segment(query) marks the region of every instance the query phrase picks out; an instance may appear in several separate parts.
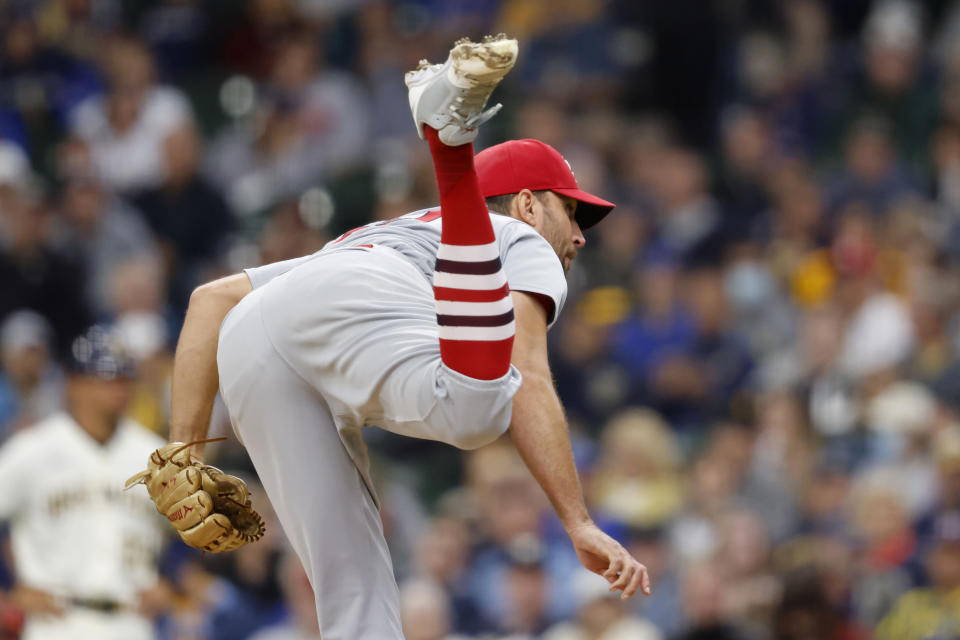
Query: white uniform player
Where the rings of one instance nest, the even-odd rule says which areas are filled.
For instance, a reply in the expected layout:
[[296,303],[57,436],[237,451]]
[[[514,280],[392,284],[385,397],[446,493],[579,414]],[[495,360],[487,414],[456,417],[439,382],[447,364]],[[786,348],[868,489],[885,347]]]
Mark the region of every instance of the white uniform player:
[[[140,424],[124,419],[103,434],[109,437],[100,443],[67,412],[58,413],[14,435],[0,450],[0,485],[10,489],[0,493],[0,519],[9,523],[18,589],[41,595],[57,613],[27,612],[23,640],[148,640],[154,637],[152,621],[136,613],[140,594],[158,584],[157,559],[168,530],[149,498],[140,492],[123,492],[123,481],[142,466],[144,457],[163,441]],[[103,380],[92,371],[105,360],[94,354],[91,370],[72,374],[69,385],[103,385],[100,389],[74,387],[71,392],[88,396],[67,401],[76,410],[78,402],[101,409],[123,405],[123,379]]]
[[[403,435],[436,440],[469,450],[491,442],[509,429],[520,453],[552,501],[583,563],[628,595],[648,585],[645,568],[591,522],[584,505],[561,408],[555,394],[546,357],[546,331],[562,309],[566,294],[565,270],[585,241],[580,230],[597,223],[614,205],[579,190],[569,166],[557,151],[538,141],[511,141],[472,156],[476,127],[497,110],[482,111],[491,91],[516,60],[517,42],[496,37],[481,44],[459,42],[445,65],[422,66],[407,77],[414,117],[430,145],[440,189],[440,210],[426,210],[359,228],[334,241],[314,255],[256,269],[201,287],[193,295],[179,343],[173,385],[171,440],[187,442],[204,439],[217,380],[236,433],[246,447],[287,536],[305,567],[315,592],[322,637],[326,640],[402,640],[397,588],[375,496],[369,482],[361,428],[375,425]],[[483,199],[503,195],[497,206],[505,215],[490,215]],[[215,355],[208,341],[217,336]]]

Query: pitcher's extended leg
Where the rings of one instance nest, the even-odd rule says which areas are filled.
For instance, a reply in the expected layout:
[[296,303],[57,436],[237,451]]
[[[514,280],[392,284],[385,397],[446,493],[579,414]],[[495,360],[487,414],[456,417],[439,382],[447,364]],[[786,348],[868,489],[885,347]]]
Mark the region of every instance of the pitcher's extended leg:
[[473,147],[470,143],[456,147],[448,147],[441,142],[436,131],[426,126],[426,136],[430,146],[438,182],[443,220],[434,278],[434,288],[441,355],[443,362],[452,369],[476,379],[493,379],[501,377],[508,371],[514,336],[513,307],[488,211],[480,193],[473,164]]
[[516,41],[499,37],[486,39],[483,43],[458,42],[443,65],[423,65],[407,76],[412,111],[418,128],[428,141],[438,183],[442,216],[442,228],[433,283],[442,361],[453,370],[473,378],[490,380],[502,377],[509,369],[514,333],[513,307],[488,211],[480,191],[474,166],[472,141],[476,135],[476,127],[495,113],[498,107],[483,111],[492,90],[513,65],[516,58]]

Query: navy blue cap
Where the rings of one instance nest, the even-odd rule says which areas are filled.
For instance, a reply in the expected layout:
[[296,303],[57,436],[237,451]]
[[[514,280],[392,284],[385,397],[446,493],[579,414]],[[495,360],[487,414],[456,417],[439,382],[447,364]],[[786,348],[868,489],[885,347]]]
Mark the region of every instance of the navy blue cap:
[[121,378],[133,378],[136,374],[136,363],[123,347],[116,335],[103,325],[95,325],[78,337],[72,343],[67,365],[72,374],[90,376],[109,381]]

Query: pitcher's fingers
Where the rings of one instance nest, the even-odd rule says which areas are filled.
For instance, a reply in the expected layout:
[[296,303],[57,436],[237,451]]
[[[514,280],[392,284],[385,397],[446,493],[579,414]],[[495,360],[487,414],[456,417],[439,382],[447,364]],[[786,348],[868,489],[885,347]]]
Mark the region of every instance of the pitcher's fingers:
[[651,583],[649,575],[649,572],[645,566],[643,566],[642,575],[643,573],[643,580],[642,589],[646,595],[650,595],[651,591]]
[[603,577],[612,584],[617,580],[618,574],[622,571],[624,564],[622,558],[616,557],[611,562],[607,570],[603,573]]
[[633,563],[626,563],[618,579],[610,586],[610,591],[623,590],[628,586],[636,573],[636,568]]
[[638,565],[632,576],[629,584],[623,590],[622,599],[625,600],[629,598],[636,593],[637,589],[642,585],[646,575],[646,571],[643,565]]

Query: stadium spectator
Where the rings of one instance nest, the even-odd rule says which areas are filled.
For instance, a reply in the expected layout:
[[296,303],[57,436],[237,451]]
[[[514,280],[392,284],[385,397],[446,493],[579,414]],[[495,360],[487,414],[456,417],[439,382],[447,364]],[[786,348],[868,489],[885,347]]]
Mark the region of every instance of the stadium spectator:
[[899,200],[915,192],[914,183],[899,162],[893,146],[892,132],[888,122],[877,117],[864,117],[852,123],[845,140],[844,168],[838,175],[830,189],[830,206],[835,213],[852,203],[861,203],[867,206],[874,217],[884,216],[888,208]]
[[606,584],[594,574],[584,571],[577,573],[574,577],[577,606],[577,617],[575,623],[561,623],[553,626],[542,636],[544,640],[659,640],[664,636],[651,623],[630,614],[628,605],[620,601],[616,595],[610,593]]
[[772,137],[773,133],[772,127],[759,112],[748,108],[734,106],[722,118],[721,167],[717,188],[718,199],[724,212],[725,224],[733,228],[730,236],[750,236],[764,211],[768,207],[767,184],[770,173],[776,169],[778,150]]
[[935,522],[933,546],[926,555],[926,563],[932,584],[927,588],[920,588],[909,591],[898,601],[892,611],[877,626],[875,636],[876,640],[918,640],[935,635],[951,636],[960,632],[957,594],[960,587],[960,515],[956,512],[946,512]]
[[544,550],[539,540],[530,535],[520,535],[511,540],[506,549],[507,563],[502,585],[506,599],[506,609],[504,618],[499,623],[500,630],[511,636],[519,638],[532,638],[541,637],[546,630],[549,623],[548,602],[548,578],[543,566]]
[[929,511],[917,519],[916,530],[922,544],[927,544],[935,533],[935,525],[938,515],[960,509],[960,426],[952,423],[939,429],[933,436],[931,444],[931,457],[936,466],[936,482],[937,492],[936,501]]
[[219,44],[218,59],[237,72],[250,75],[259,80],[265,79],[269,74],[272,62],[278,47],[290,32],[302,27],[304,19],[298,14],[295,0],[255,0],[246,4]]
[[587,493],[602,515],[634,528],[645,529],[662,527],[682,509],[684,495],[681,481],[676,472],[681,460],[681,451],[673,435],[660,416],[650,411],[633,410],[617,414],[604,428],[601,437],[601,451],[593,466],[594,471],[590,478]]
[[716,263],[725,241],[722,233],[730,230],[721,226],[719,209],[708,188],[706,168],[700,155],[691,149],[671,148],[661,153],[653,169],[652,197],[657,207],[656,221],[657,227],[655,246],[660,246],[678,257],[683,264],[702,263]]
[[[528,626],[542,623],[538,616],[547,616],[550,609],[567,612],[570,605],[570,593],[566,578],[573,566],[572,550],[560,542],[545,539],[542,524],[545,504],[530,475],[524,472],[517,453],[508,445],[474,451],[469,462],[470,487],[480,510],[485,543],[476,551],[469,569],[470,594],[483,617],[487,630],[502,630],[510,615],[512,604],[508,590],[513,577],[520,594],[529,597],[523,603],[531,608],[518,612],[524,632],[530,633]],[[536,603],[530,599],[529,585],[537,580],[549,585],[542,604],[548,611],[540,611]],[[515,572],[514,549],[520,552],[520,565]]]
[[88,281],[82,264],[55,248],[51,239],[51,217],[24,155],[12,144],[0,143],[0,255],[0,319],[19,309],[31,309],[42,314],[54,328],[57,351],[67,348],[73,336],[77,335],[92,317],[84,295]]
[[[447,602],[444,606],[447,610],[445,614],[449,619],[449,628],[465,633],[476,633],[484,629],[485,625],[470,594],[468,586],[468,565],[471,548],[470,534],[465,524],[453,518],[438,518],[430,521],[418,538],[414,564],[414,580],[426,581],[442,591]],[[426,594],[414,600],[431,600]]]
[[742,508],[733,510],[723,516],[720,528],[721,543],[716,561],[723,576],[724,585],[723,602],[724,609],[731,618],[750,628],[762,630],[781,600],[782,588],[780,581],[770,567],[771,544],[765,526],[758,513]]
[[448,597],[443,588],[428,580],[414,579],[403,584],[401,588],[401,613],[404,635],[407,640],[456,640],[450,633],[452,628]]
[[630,310],[630,294],[623,287],[601,287],[583,292],[575,307],[567,311],[567,316],[551,337],[553,352],[552,368],[558,389],[565,399],[565,407],[571,419],[582,424],[585,431],[592,435],[600,428],[607,417],[622,406],[630,391],[630,382],[626,367],[618,360],[612,359],[609,334]]
[[937,105],[937,88],[927,60],[922,52],[925,30],[923,4],[910,0],[893,0],[872,4],[871,12],[863,26],[861,51],[862,66],[849,72],[837,89],[841,96],[830,122],[824,124],[823,131],[842,135],[853,122],[868,114],[881,117],[890,123],[891,144],[896,146],[894,152],[909,170],[922,171],[926,166],[925,158],[926,142],[936,121]]
[[694,340],[694,323],[689,311],[682,305],[679,268],[674,257],[665,251],[651,251],[636,277],[637,290],[641,303],[629,316],[612,328],[609,338],[611,357],[630,374],[631,397],[635,397],[642,402],[652,404],[657,392],[653,381],[667,360],[689,352]]
[[682,598],[680,590],[679,568],[673,556],[666,529],[632,529],[627,537],[626,546],[633,553],[640,553],[644,559],[652,578],[658,586],[648,598],[631,604],[630,609],[656,627],[664,638],[671,638],[685,628],[686,622],[682,608]]
[[0,420],[0,431],[4,439],[17,430],[40,421],[61,408],[62,404],[63,382],[62,375],[55,363],[51,328],[43,316],[33,311],[22,310],[11,313],[0,326]]
[[754,640],[755,636],[731,620],[729,614],[724,607],[723,586],[723,576],[708,562],[693,564],[685,570],[682,582],[684,610],[688,623],[684,632],[676,636],[676,640]]
[[289,619],[282,623],[266,627],[250,636],[250,640],[320,640],[314,595],[307,576],[299,560],[293,552],[288,550],[282,558],[279,569],[280,582],[289,612]]
[[158,260],[154,237],[138,211],[114,195],[100,180],[91,166],[90,173],[80,171],[64,176],[59,199],[59,212],[52,232],[54,245],[65,254],[82,263],[88,278],[88,285],[84,292],[88,306],[99,317],[110,317],[113,311],[109,289],[113,275],[121,264],[133,260]]
[[181,78],[196,70],[198,61],[210,61],[213,47],[211,16],[210,8],[201,2],[176,0],[165,0],[148,7],[139,20],[138,30],[144,42],[156,56],[159,75],[168,79]]
[[911,587],[911,578],[908,563],[917,551],[917,540],[911,525],[908,511],[904,500],[897,490],[877,482],[866,481],[852,489],[851,530],[860,548],[857,560],[858,571],[854,579],[852,597],[856,620],[867,628],[874,628],[889,611],[898,598]]
[[135,194],[133,200],[158,238],[166,269],[169,286],[168,296],[171,303],[177,310],[185,310],[191,290],[219,273],[218,265],[225,252],[235,221],[220,193],[198,173],[201,151],[198,136],[193,127],[188,125],[172,131],[163,139],[163,176],[160,186]]
[[176,88],[157,84],[153,57],[145,45],[135,38],[115,36],[106,43],[105,72],[108,79],[108,89],[104,95],[93,96],[80,103],[70,116],[72,133],[90,144],[98,176],[111,188],[121,193],[130,193],[138,189],[152,187],[160,183],[163,175],[162,143],[165,137],[172,131],[192,121],[192,109],[183,94]]
[[96,0],[88,2],[78,2],[74,0],[53,0],[43,3],[24,3],[32,6],[36,11],[36,20],[41,37],[48,46],[58,47],[65,54],[83,63],[94,65],[102,53],[103,35],[114,33],[124,27],[121,3],[116,0]]
[[178,564],[173,582],[175,596],[169,614],[161,620],[158,629],[158,636],[165,639],[198,638],[221,640],[222,636],[217,635],[217,624],[227,612],[234,611],[243,604],[236,589],[230,582],[211,573],[202,564],[199,558],[191,554]]
[[81,61],[67,54],[55,43],[44,42],[39,3],[14,2],[5,4],[0,13],[0,40],[2,47],[0,54],[0,136],[7,135],[12,137],[41,163],[66,128],[68,115],[80,102],[97,92],[101,86],[99,75],[89,61]]
[[167,322],[159,314],[146,311],[131,311],[118,316],[115,325],[118,339],[137,364],[138,377],[133,390],[128,412],[131,417],[158,434],[165,434],[169,420],[170,378],[172,372],[173,358],[169,351],[168,329]]
[[845,620],[830,603],[815,572],[806,570],[800,570],[788,576],[782,600],[774,618],[773,627],[774,636],[779,640],[812,640],[816,639],[839,640],[865,640],[869,637],[863,629]]
[[217,139],[209,150],[208,169],[215,182],[227,195],[227,199],[234,211],[242,215],[256,214],[282,200],[295,197],[320,179],[328,179],[349,168],[366,155],[369,125],[365,97],[355,80],[348,75],[318,66],[319,54],[312,31],[298,30],[286,35],[280,43],[253,122],[244,123]]

